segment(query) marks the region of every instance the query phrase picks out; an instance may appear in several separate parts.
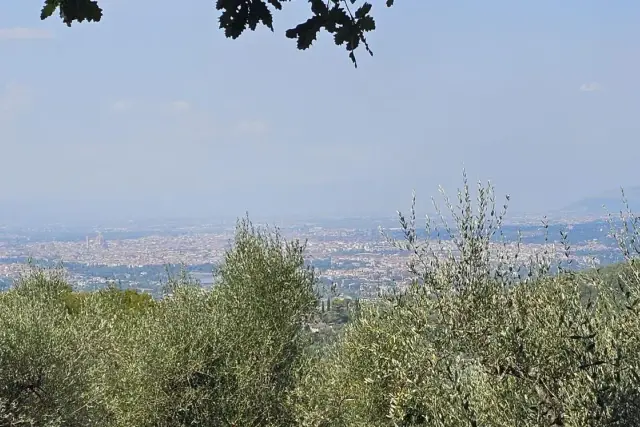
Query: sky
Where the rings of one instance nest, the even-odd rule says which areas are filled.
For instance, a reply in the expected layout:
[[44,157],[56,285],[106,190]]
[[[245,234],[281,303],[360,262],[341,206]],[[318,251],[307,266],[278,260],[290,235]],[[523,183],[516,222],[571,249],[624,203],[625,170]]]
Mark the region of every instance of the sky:
[[621,186],[639,186],[638,163],[640,152],[640,3],[629,0],[610,3],[589,0],[520,2],[506,1],[398,1],[388,10],[381,0],[373,0],[378,29],[368,37],[375,56],[360,52],[357,70],[326,34],[309,51],[299,51],[283,32],[306,18],[307,1],[295,0],[275,16],[275,33],[262,29],[230,41],[217,27],[217,14],[211,0],[190,0],[181,8],[169,0],[102,0],[103,21],[65,26],[56,16],[40,22],[41,0],[4,0],[0,4],[0,203],[4,216],[28,213],[71,218],[95,216],[238,216],[247,211],[253,216],[389,216],[410,206],[412,190],[416,190],[420,210],[427,207],[440,185],[452,193],[461,185],[463,168],[472,182],[492,180],[498,196],[510,193],[512,211],[538,213]]

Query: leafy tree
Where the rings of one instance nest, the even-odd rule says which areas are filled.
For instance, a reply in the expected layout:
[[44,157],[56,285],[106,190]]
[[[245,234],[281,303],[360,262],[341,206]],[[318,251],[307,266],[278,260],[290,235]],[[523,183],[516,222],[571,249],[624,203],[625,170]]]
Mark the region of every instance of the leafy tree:
[[[227,253],[218,272],[216,286],[205,290],[183,275],[171,279],[166,297],[143,310],[116,289],[94,293],[81,314],[91,318],[96,326],[109,331],[107,338],[102,340],[102,350],[96,354],[94,389],[102,393],[97,400],[109,402],[114,426],[180,427],[190,425],[292,426],[293,415],[287,401],[288,394],[294,388],[297,371],[303,366],[304,350],[308,342],[304,326],[315,313],[318,301],[315,289],[317,285],[314,272],[304,265],[303,244],[283,241],[276,232],[254,228],[247,219],[238,223],[234,245]],[[107,320],[107,326],[99,326],[100,319]],[[123,305],[136,309],[122,312]]]
[[[446,199],[455,227],[444,226],[452,241],[421,241],[417,238],[414,209],[409,218],[399,217],[406,241],[397,244],[415,255],[409,267],[415,274],[415,286],[402,293],[364,306],[362,313],[349,324],[338,343],[318,358],[302,376],[294,400],[297,405],[298,425],[309,426],[533,426],[627,426],[640,424],[639,364],[640,325],[637,304],[640,299],[640,270],[629,254],[626,266],[617,268],[623,293],[613,288],[611,274],[575,274],[563,268],[565,254],[553,259],[550,251],[532,255],[530,260],[503,251],[499,239],[502,214],[497,214],[491,188],[479,187],[477,207],[473,205],[466,181],[456,208]],[[636,241],[638,228],[629,227],[631,236],[619,237],[620,242]],[[596,288],[595,298],[584,297],[585,282]],[[427,219],[427,236],[433,230]]]
[[[319,32],[325,31],[331,34],[336,45],[345,47],[353,64],[357,67],[355,50],[362,45],[369,54],[374,55],[366,40],[366,33],[375,30],[375,20],[371,15],[372,3],[364,2],[356,7],[357,0],[309,0],[311,17],[286,31],[286,37],[297,41],[297,48],[301,50],[308,49],[316,39]],[[219,27],[223,29],[226,37],[236,39],[247,29],[254,31],[260,24],[274,31],[273,12],[282,10],[284,4],[293,0],[216,0],[216,10],[221,11],[219,18]],[[97,22],[102,19],[103,11],[96,0],[45,0],[41,13],[41,19],[46,19],[58,11],[62,20],[68,27],[74,22],[90,21]],[[386,0],[386,7],[392,7],[394,0]]]
[[52,427],[65,426],[76,427],[92,425],[95,419],[106,420],[106,408],[101,405],[99,400],[91,399],[92,381],[93,350],[97,343],[83,322],[76,322],[68,314],[64,298],[72,292],[60,272],[35,269],[20,279],[14,289],[0,295],[0,426],[35,426]]
[[61,297],[65,304],[69,314],[76,315],[80,314],[85,306],[89,303],[89,299],[93,297],[102,299],[105,304],[108,302],[115,308],[119,308],[126,312],[139,312],[154,306],[155,302],[150,294],[141,292],[133,289],[128,289],[124,290],[112,286],[98,291],[94,293],[85,291],[75,292],[64,292]]
[[[293,426],[313,427],[508,426],[538,427],[543,426],[588,427],[640,425],[640,247],[640,218],[629,214],[621,230],[611,227],[627,261],[617,266],[578,273],[566,269],[569,248],[554,254],[552,244],[531,255],[507,252],[500,241],[503,212],[497,212],[492,187],[480,187],[475,207],[466,180],[455,207],[446,199],[453,227],[436,225],[428,218],[426,236],[441,229],[452,238],[446,241],[418,238],[415,210],[399,218],[405,239],[393,243],[412,254],[408,267],[416,279],[411,287],[376,300],[328,299],[324,313],[319,312],[315,272],[305,265],[304,243],[283,241],[277,232],[256,228],[246,219],[238,223],[234,242],[218,271],[216,286],[205,290],[186,275],[171,279],[165,297],[153,301],[148,295],[112,287],[96,292],[74,292],[60,272],[35,269],[20,279],[14,288],[0,294],[0,426],[80,427]],[[346,316],[340,330],[314,328],[335,313]]]

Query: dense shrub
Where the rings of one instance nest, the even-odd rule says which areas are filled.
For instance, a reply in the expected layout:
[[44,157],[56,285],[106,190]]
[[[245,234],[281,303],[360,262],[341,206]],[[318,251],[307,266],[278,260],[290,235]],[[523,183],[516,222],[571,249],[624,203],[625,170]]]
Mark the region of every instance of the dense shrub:
[[[499,250],[491,240],[499,234],[503,214],[496,214],[491,188],[479,187],[477,209],[472,206],[469,188],[466,184],[460,195],[457,210],[446,200],[457,226],[455,230],[445,227],[456,245],[450,251],[442,245],[434,248],[416,238],[414,210],[409,218],[399,217],[407,238],[401,245],[416,256],[409,265],[416,277],[414,286],[401,295],[390,297],[384,302],[366,305],[327,357],[317,360],[301,380],[296,398],[300,424],[310,426],[541,426],[558,425],[571,426],[638,425],[640,421],[640,382],[638,377],[640,325],[636,303],[638,299],[638,270],[631,259],[621,270],[625,291],[621,293],[597,273],[579,274],[567,272],[564,268],[568,260],[554,259],[552,248],[524,262]],[[585,299],[585,287],[596,289]]]
[[72,292],[59,271],[46,272],[36,269],[29,275],[21,278],[14,289],[0,295],[0,425],[8,426],[21,425],[48,426],[86,426],[103,416],[103,406],[91,397],[91,378],[93,343],[86,329],[72,319],[63,299]]
[[111,288],[93,293],[74,293],[59,273],[36,270],[0,297],[0,408],[5,425],[84,426],[291,425],[293,417],[286,396],[293,386],[309,336],[304,333],[307,322],[317,308],[316,281],[313,271],[304,266],[304,245],[298,242],[283,242],[276,231],[255,229],[247,219],[238,223],[235,241],[218,273],[217,285],[207,292],[184,276],[173,278],[169,287],[170,293],[160,301],[153,301],[145,294]]
[[415,208],[408,217],[399,215],[405,239],[391,243],[413,255],[407,268],[415,275],[412,286],[374,301],[318,300],[315,273],[304,264],[304,244],[282,241],[277,231],[256,228],[246,219],[239,221],[234,242],[216,276],[216,285],[205,291],[185,275],[171,278],[165,297],[156,301],[146,294],[113,288],[91,293],[73,292],[61,272],[35,269],[8,292],[0,294],[0,426],[107,426],[111,427],[254,426],[640,426],[640,265],[636,264],[638,219],[628,214],[622,218],[623,228],[611,228],[627,261],[614,267],[577,273],[570,271],[571,253],[564,233],[562,246],[550,244],[532,256],[508,251],[500,233],[506,207],[497,212],[492,187],[479,186],[476,204],[466,181],[455,206],[445,197],[453,227],[440,215],[437,222],[427,219],[428,234],[443,235],[443,240],[422,241],[417,237]]

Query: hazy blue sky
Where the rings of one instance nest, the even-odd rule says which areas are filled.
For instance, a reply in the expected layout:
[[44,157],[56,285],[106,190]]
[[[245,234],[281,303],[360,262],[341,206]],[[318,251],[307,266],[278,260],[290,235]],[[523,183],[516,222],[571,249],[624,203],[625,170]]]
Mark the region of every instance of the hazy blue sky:
[[185,0],[182,10],[169,0],[103,0],[104,22],[66,27],[56,18],[39,22],[40,0],[4,0],[0,2],[0,202],[8,210],[18,202],[39,207],[41,212],[68,212],[83,215],[92,211],[181,215],[241,215],[247,208],[251,214],[389,214],[408,206],[413,188],[424,202],[435,193],[439,184],[455,189],[465,165],[472,179],[492,179],[499,193],[512,193],[515,211],[543,211],[613,187],[640,185],[640,3],[633,1],[423,1],[397,0],[393,9],[382,8],[383,0],[373,1],[378,30],[369,39],[376,56],[360,55],[360,68],[354,69],[343,51],[324,35],[310,51],[299,52],[283,31],[306,16],[307,2],[296,0],[275,18],[276,33],[263,30],[228,41],[217,27],[217,14],[211,0]]

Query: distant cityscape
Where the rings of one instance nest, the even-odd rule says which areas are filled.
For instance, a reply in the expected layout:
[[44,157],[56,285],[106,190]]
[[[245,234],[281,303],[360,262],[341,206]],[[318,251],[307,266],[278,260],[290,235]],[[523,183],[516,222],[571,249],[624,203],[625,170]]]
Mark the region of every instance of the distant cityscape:
[[[183,268],[206,287],[213,282],[213,271],[232,242],[234,234],[234,224],[183,224],[169,222],[152,226],[136,224],[87,230],[58,226],[38,228],[0,228],[0,281],[4,287],[9,286],[26,269],[28,260],[39,266],[65,268],[72,284],[79,289],[96,289],[111,283],[128,288],[137,288],[159,296],[170,274],[175,274]],[[370,219],[352,220],[347,219],[280,225],[280,230],[285,238],[307,240],[307,262],[316,268],[322,281],[327,287],[331,285],[344,295],[366,298],[375,296],[382,290],[405,286],[410,280],[407,268],[408,254],[397,249],[380,233],[379,228],[383,226],[392,238],[402,239],[399,229],[391,221]],[[548,244],[557,249],[558,257],[563,252],[560,242],[560,231],[568,231],[573,262],[577,268],[614,262],[620,258],[614,240],[608,237],[609,225],[606,221],[589,216],[578,219],[556,220],[545,230],[540,220],[520,218],[503,227],[503,242],[494,242],[503,250],[515,252],[517,247],[523,257],[534,254]],[[452,247],[452,241],[444,241],[443,245]],[[519,238],[522,244],[515,245]]]

